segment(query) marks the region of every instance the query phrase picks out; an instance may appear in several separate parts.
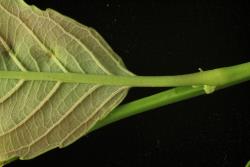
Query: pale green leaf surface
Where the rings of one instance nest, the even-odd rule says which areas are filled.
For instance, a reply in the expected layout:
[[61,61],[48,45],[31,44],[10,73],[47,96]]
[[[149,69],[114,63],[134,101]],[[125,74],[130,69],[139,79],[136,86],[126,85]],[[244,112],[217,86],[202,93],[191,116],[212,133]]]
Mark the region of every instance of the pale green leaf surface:
[[[128,88],[119,86],[109,86],[89,84],[67,83],[47,81],[28,81],[20,80],[0,79],[0,163],[15,157],[22,159],[29,159],[34,157],[56,147],[64,147],[70,144],[88,132],[89,129],[99,120],[104,117],[123,100],[127,93]],[[7,71],[57,72],[64,73],[70,72],[91,74],[114,75],[133,75],[125,67],[122,61],[103,39],[96,31],[79,23],[52,10],[42,11],[33,6],[29,6],[21,0],[0,0],[0,71]]]

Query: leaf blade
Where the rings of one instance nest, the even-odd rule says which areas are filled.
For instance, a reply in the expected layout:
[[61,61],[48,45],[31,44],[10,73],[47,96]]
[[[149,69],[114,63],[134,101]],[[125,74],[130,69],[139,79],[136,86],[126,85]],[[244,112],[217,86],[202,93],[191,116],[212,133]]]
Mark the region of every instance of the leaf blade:
[[[14,86],[6,91],[6,88],[0,87],[0,89],[5,90],[2,96],[5,97],[0,104],[0,161],[6,161],[14,157],[18,157],[21,159],[30,159],[56,147],[63,147],[71,143],[87,133],[90,128],[93,127],[96,122],[104,117],[123,100],[127,93],[129,87],[115,86],[106,86],[91,84],[66,83],[51,81],[25,81],[8,79],[3,82]],[[42,11],[36,7],[27,5],[21,0],[12,1],[10,0],[0,0],[0,52],[1,58],[0,69],[4,71],[50,72],[67,73],[99,74],[106,75],[133,75],[125,67],[122,61],[111,48],[96,31],[81,24],[52,10]],[[4,63],[12,57],[10,65],[13,70],[10,70]]]

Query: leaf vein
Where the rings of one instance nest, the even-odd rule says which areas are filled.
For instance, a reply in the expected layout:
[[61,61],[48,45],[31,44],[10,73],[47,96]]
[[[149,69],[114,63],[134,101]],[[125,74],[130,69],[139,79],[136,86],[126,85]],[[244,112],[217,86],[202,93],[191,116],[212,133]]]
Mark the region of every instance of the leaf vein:
[[97,114],[98,114],[98,111],[116,95],[122,91],[125,90],[123,89],[128,87],[120,87],[117,91],[113,92],[109,97],[104,100],[102,104],[99,104],[101,105],[96,108],[96,109],[88,119],[87,119],[74,129],[63,138],[59,145],[59,147],[61,147],[65,144],[63,144],[70,136],[74,134],[74,132],[78,130],[81,126],[89,122],[91,119],[92,118]]
[[99,61],[94,55],[92,51],[81,41],[75,37],[75,36],[70,33],[57,22],[51,17],[50,16],[49,12],[48,14],[48,18],[56,24],[61,30],[75,41],[82,47],[83,47],[95,62],[102,70],[108,74],[111,74],[111,72],[102,65]]
[[11,152],[16,152],[20,150],[24,149],[28,147],[30,147],[39,141],[43,138],[45,137],[56,127],[72,112],[73,112],[76,107],[90,94],[98,88],[101,86],[98,85],[93,87],[80,98],[77,101],[66,113],[63,117],[58,120],[58,122],[48,129],[44,134],[40,136],[35,140],[29,144],[21,146],[21,147],[15,150],[6,152],[6,154],[13,153]]
[[25,80],[19,80],[17,84],[3,96],[0,98],[0,104],[7,100],[9,98],[23,85],[24,81]]
[[2,137],[10,133],[15,130],[29,120],[38,110],[42,108],[42,107],[54,94],[58,89],[60,87],[61,83],[62,82],[57,82],[55,85],[47,95],[39,104],[25,119],[20,122],[14,127],[10,129],[6,132],[4,134],[0,135],[0,137]]
[[12,16],[22,24],[20,25],[24,25],[23,26],[31,35],[38,43],[42,49],[50,53],[51,56],[52,54],[52,57],[56,64],[60,67],[62,71],[66,73],[67,72],[68,72],[67,70],[56,57],[52,51],[43,43],[40,39],[31,29],[23,20],[11,12],[2,5],[0,3],[0,9],[1,7],[4,11]]
[[0,37],[0,41],[2,44],[4,48],[9,55],[17,66],[18,66],[21,71],[27,71],[26,69],[18,59],[12,49],[8,46],[7,41],[6,43],[2,37],[1,35]]

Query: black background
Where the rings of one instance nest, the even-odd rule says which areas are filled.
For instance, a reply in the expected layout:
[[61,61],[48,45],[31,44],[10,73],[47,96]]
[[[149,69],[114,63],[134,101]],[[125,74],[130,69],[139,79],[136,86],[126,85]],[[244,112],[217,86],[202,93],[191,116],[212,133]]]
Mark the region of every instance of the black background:
[[[79,21],[84,24],[95,28],[108,42],[112,47],[123,59],[129,70],[140,75],[169,75],[196,72],[200,66],[204,70],[246,62],[250,60],[250,49],[249,45],[250,29],[250,4],[247,0],[243,1],[217,1],[213,2],[208,0],[179,2],[175,1],[131,1],[105,0],[101,1],[83,0],[76,1],[66,0],[26,0],[29,4],[34,4],[40,8],[52,8]],[[100,166],[104,167],[143,166],[162,166],[181,167],[192,166],[215,167],[244,166],[250,158],[250,102],[250,82],[222,90],[210,95],[203,96],[157,109],[116,123],[89,134],[67,148],[54,150],[29,161],[17,161],[9,166],[51,166],[55,165],[76,166]],[[131,90],[125,101],[131,101],[165,89],[137,88]]]

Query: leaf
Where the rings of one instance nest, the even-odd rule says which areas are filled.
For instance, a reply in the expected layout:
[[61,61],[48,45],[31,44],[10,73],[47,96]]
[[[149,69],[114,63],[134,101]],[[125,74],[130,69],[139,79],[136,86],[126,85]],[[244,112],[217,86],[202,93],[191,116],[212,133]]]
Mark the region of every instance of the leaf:
[[[16,157],[23,159],[30,159],[56,147],[64,147],[70,144],[84,135],[94,126],[96,122],[104,117],[123,100],[127,93],[129,87],[119,86],[108,86],[93,84],[69,83],[46,81],[34,81],[7,79],[0,79],[0,163]],[[125,67],[122,61],[98,33],[93,29],[83,25],[50,9],[43,11],[33,6],[29,6],[23,0],[0,0],[0,71],[7,71],[47,72],[68,73],[76,73],[89,74],[129,76],[133,75]]]

